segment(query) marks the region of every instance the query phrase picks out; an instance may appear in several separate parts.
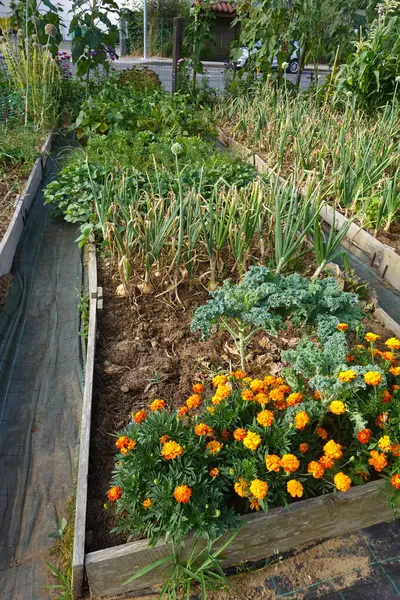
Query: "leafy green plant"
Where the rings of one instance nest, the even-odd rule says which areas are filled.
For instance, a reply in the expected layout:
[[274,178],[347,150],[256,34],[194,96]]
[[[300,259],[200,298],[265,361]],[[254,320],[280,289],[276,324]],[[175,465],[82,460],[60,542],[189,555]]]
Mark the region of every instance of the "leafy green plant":
[[58,583],[49,585],[44,588],[57,594],[57,600],[72,600],[71,585],[71,581],[69,577],[65,574],[60,571],[57,567],[49,562],[45,562],[47,566],[53,575],[58,581]]
[[48,536],[51,539],[57,539],[62,538],[63,535],[67,526],[67,521],[65,518],[61,518],[58,525],[58,529],[55,531],[50,533]]

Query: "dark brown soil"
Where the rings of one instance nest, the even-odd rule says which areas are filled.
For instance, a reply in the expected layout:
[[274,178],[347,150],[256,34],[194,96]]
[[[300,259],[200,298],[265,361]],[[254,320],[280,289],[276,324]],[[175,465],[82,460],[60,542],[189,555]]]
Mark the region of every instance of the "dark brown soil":
[[386,244],[394,249],[396,253],[400,254],[400,222],[395,222],[391,227],[389,232],[383,231],[385,230],[380,230],[376,236],[378,240],[385,244]]
[[15,208],[15,202],[25,183],[31,167],[31,164],[28,168],[19,166],[6,168],[0,177],[0,240],[2,239],[12,218]]
[[1,309],[5,303],[12,283],[12,276],[13,275],[9,274],[8,275],[0,276],[0,311]]

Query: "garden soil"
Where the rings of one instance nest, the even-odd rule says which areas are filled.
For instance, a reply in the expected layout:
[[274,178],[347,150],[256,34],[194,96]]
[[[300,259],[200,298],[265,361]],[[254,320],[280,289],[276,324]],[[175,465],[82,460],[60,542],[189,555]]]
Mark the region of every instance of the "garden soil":
[[[75,242],[76,226],[52,218],[52,208],[43,205],[43,191],[39,189],[29,214],[14,264],[12,285],[0,316],[0,599],[5,600],[46,600],[55,596],[43,586],[56,583],[45,564],[52,541],[47,536],[57,529],[75,480],[80,411],[82,402],[78,296],[81,287],[82,273],[80,250]],[[69,143],[59,137],[47,163],[42,188],[54,177],[58,169],[58,157]]]

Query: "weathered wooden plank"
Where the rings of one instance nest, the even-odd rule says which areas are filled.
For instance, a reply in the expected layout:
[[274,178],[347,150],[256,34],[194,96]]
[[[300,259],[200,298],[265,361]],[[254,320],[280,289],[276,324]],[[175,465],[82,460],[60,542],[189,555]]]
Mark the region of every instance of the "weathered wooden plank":
[[78,471],[76,501],[75,524],[72,567],[72,596],[74,600],[81,598],[84,574],[85,544],[87,497],[89,462],[90,430],[91,424],[92,400],[97,318],[97,266],[95,245],[90,245],[89,250],[88,266],[89,288],[89,325],[87,343],[87,351],[84,390],[83,397]]
[[[253,514],[243,518],[244,524],[233,542],[224,553],[225,559],[223,566],[227,567],[249,560],[255,560],[273,555],[276,551],[285,552],[301,544],[318,539],[338,536],[391,519],[393,514],[385,502],[383,491],[384,480],[353,488],[346,493],[331,494],[294,503],[288,511],[282,508],[273,509],[267,514]],[[92,596],[106,597],[146,588],[160,583],[166,568],[159,568],[127,586],[123,585],[126,580],[141,568],[171,553],[171,546],[161,542],[154,548],[149,548],[146,541],[142,540],[87,554],[85,559],[87,575]]]

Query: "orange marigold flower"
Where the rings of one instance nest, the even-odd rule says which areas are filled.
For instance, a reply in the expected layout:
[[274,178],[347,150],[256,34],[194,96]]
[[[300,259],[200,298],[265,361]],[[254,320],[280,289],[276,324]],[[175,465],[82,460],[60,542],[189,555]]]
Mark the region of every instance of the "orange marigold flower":
[[254,510],[259,511],[260,507],[260,504],[258,500],[254,499],[255,500],[250,500],[250,510]]
[[393,399],[393,395],[387,390],[388,389],[384,390],[382,397],[382,402],[385,403],[389,403]]
[[303,399],[303,395],[301,393],[297,392],[293,393],[291,393],[286,399],[288,407],[289,406],[296,406],[296,405],[301,403]]
[[378,427],[383,428],[388,421],[389,419],[389,415],[387,412],[383,412],[377,417],[375,422]]
[[282,411],[286,409],[287,408],[287,404],[286,400],[282,399],[283,400],[277,400],[275,403],[275,407],[280,411]]
[[369,457],[368,462],[377,472],[381,472],[387,465],[388,461],[385,455],[375,450],[371,450],[373,451],[370,451],[370,459]]
[[371,371],[364,374],[364,379],[365,383],[369,385],[374,386],[380,385],[382,381],[382,375],[377,371]]
[[268,471],[279,472],[281,466],[282,466],[280,457],[277,455],[273,454],[265,456],[265,461],[266,467]]
[[301,498],[303,496],[304,490],[303,485],[298,481],[294,479],[288,481],[286,486],[287,488],[288,493],[293,497],[297,497]]
[[250,390],[246,389],[242,391],[241,396],[243,400],[248,401],[252,401],[254,398],[254,392]]
[[192,390],[194,394],[201,394],[204,390],[204,385],[201,383],[197,383],[192,386]]
[[235,379],[244,379],[246,377],[246,373],[245,372],[241,370],[238,370],[232,373],[232,374]]
[[357,438],[360,443],[365,444],[369,442],[372,434],[372,431],[369,429],[363,429],[357,433]]
[[199,394],[192,394],[186,401],[186,405],[188,408],[188,409],[192,410],[196,409],[199,405],[201,401],[201,398]]
[[396,489],[400,490],[400,473],[395,473],[391,478],[391,483]]
[[314,478],[316,479],[320,479],[323,477],[324,473],[324,469],[322,465],[318,462],[314,461],[311,461],[308,465],[308,473],[311,473]]
[[265,392],[266,390],[266,386],[264,381],[259,379],[255,379],[251,382],[250,387],[250,388],[253,392],[258,393]]
[[349,370],[343,371],[339,373],[338,377],[339,381],[348,383],[352,381],[357,378],[357,374],[354,370],[350,369]]
[[296,471],[299,467],[300,466],[300,462],[296,456],[292,454],[286,454],[282,456],[281,461],[281,466],[283,467],[284,471],[288,473],[292,473]]
[[345,492],[349,490],[351,486],[351,481],[350,477],[346,475],[342,472],[338,472],[334,477],[334,483],[336,487],[339,491]]
[[160,444],[162,445],[169,441],[170,440],[170,436],[168,435],[163,435],[159,440]]
[[374,342],[381,338],[380,337],[380,336],[371,332],[367,332],[364,338],[367,342]]
[[256,450],[261,443],[261,438],[259,434],[249,431],[243,441],[244,446],[249,449],[252,450]]
[[394,384],[396,385],[392,385],[392,391],[398,391],[400,389],[400,385]]
[[215,440],[214,440],[207,443],[206,447],[210,454],[215,454],[220,452],[223,447],[223,444]]
[[378,447],[385,452],[389,452],[390,451],[392,447],[392,443],[390,437],[386,435],[380,438],[378,442]]
[[285,394],[286,394],[290,393],[291,389],[289,385],[285,384],[281,385],[280,385],[278,389]]
[[359,470],[358,471],[357,469],[356,474],[363,479],[363,481],[367,482],[369,479],[369,473],[365,471]]
[[273,376],[269,375],[264,378],[264,383],[268,386],[276,385],[275,384],[276,382],[276,378]]
[[192,490],[189,486],[185,485],[175,487],[174,496],[177,502],[180,503],[187,503],[189,502],[192,495]]
[[381,355],[384,360],[389,361],[391,362],[396,360],[396,356],[393,352],[387,351],[383,352],[382,351]]
[[243,478],[239,478],[237,482],[235,482],[234,487],[235,492],[241,497],[246,497],[247,495],[247,491],[248,485],[244,479]]
[[225,375],[217,375],[212,379],[212,383],[215,388],[216,388],[220,385],[224,385],[227,383],[228,379]]
[[152,506],[152,502],[150,498],[146,498],[143,502],[142,504],[144,509],[147,509],[151,507]]
[[346,410],[345,404],[342,401],[336,400],[337,401],[332,401],[329,406],[330,411],[334,414],[337,415],[345,414]]
[[264,410],[259,413],[258,414],[256,418],[258,423],[261,425],[265,427],[269,427],[273,424],[274,420],[274,415],[272,411],[268,410]]
[[335,440],[331,440],[325,444],[323,448],[324,450],[324,454],[330,458],[335,459],[340,459],[342,456],[342,446],[334,441]]
[[115,444],[118,449],[121,449],[127,446],[130,440],[131,439],[127,436],[122,436],[120,437],[119,437]]
[[275,385],[280,386],[280,385],[284,384],[284,380],[283,377],[279,377],[275,378]]
[[243,441],[247,434],[247,433],[246,429],[242,428],[238,428],[234,430],[233,435],[235,440],[238,441]]
[[317,428],[315,431],[315,432],[321,439],[326,440],[328,437],[328,432],[323,428]]
[[400,366],[396,367],[389,367],[391,368],[389,370],[391,374],[395,376],[399,376],[400,374]]
[[129,440],[127,447],[127,450],[134,450],[136,446],[137,442],[133,440]]
[[171,440],[172,441],[167,441],[163,446],[161,452],[162,456],[167,460],[172,460],[179,456],[183,453],[183,449],[181,445],[176,442]]
[[305,428],[308,424],[310,421],[310,419],[308,415],[305,411],[301,411],[296,414],[294,418],[295,426],[296,429],[301,430]]
[[314,393],[314,397],[316,400],[320,400],[321,399],[321,395],[318,390],[315,390]]
[[276,389],[272,389],[269,394],[269,398],[273,401],[280,401],[284,399],[284,397],[285,393],[279,388],[274,388]]
[[268,484],[260,479],[256,479],[251,482],[250,487],[250,493],[258,500],[262,500],[267,495],[268,491]]
[[353,355],[347,355],[346,358],[346,362],[351,362],[355,360],[355,356]]
[[209,426],[208,425],[203,423],[198,423],[200,424],[195,425],[194,430],[195,434],[199,436],[211,436],[214,434],[214,430]]
[[340,331],[346,331],[349,327],[349,325],[345,323],[340,323],[337,325],[337,329]]
[[122,491],[121,487],[117,486],[112,486],[114,487],[111,487],[107,494],[109,501],[113,502],[119,499],[122,495]]
[[391,454],[392,452],[393,456],[398,457],[400,456],[400,445],[398,443],[394,443],[391,449]]
[[189,411],[189,407],[184,405],[185,406],[181,406],[178,410],[178,414],[181,416],[182,416],[186,415]]
[[262,404],[267,404],[269,401],[269,397],[266,393],[260,392],[255,395],[254,399],[257,403]]
[[390,338],[384,344],[393,350],[399,350],[400,348],[400,340],[394,337]]
[[310,446],[306,443],[300,443],[299,447],[299,451],[302,453],[306,453],[308,451],[309,447]]
[[128,454],[128,448],[126,447],[122,447],[120,451],[123,456],[124,454],[124,456]]
[[166,403],[164,402],[166,401],[159,399],[155,399],[150,405],[150,410],[153,411],[159,410],[165,408]]
[[319,460],[319,462],[322,466],[325,469],[329,469],[333,467],[334,465],[334,460],[331,458],[325,455],[323,455]]
[[138,424],[142,421],[146,419],[146,412],[142,410],[141,410],[137,412],[133,415],[133,416],[135,423]]
[[220,472],[218,468],[216,466],[209,471],[210,476],[213,478],[218,477],[220,474]]

